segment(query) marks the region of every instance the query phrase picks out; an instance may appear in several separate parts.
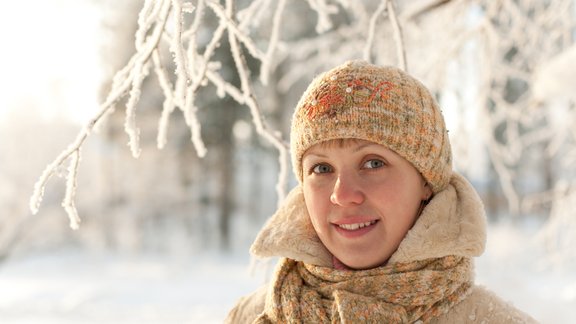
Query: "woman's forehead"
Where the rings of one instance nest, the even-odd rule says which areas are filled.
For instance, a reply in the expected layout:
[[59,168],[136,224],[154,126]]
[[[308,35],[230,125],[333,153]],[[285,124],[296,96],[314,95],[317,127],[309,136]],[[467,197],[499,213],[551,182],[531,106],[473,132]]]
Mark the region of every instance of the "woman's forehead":
[[321,142],[314,145],[309,148],[311,149],[315,147],[322,148],[339,148],[351,146],[361,144],[369,143],[378,144],[376,143],[364,140],[353,138],[337,138],[339,139],[334,139]]
[[312,154],[317,155],[328,150],[353,148],[355,150],[361,150],[367,147],[376,147],[390,151],[386,147],[380,144],[373,142],[365,140],[352,138],[341,138],[337,139],[334,139],[321,142],[314,145],[307,149],[303,155],[303,159],[307,156]]

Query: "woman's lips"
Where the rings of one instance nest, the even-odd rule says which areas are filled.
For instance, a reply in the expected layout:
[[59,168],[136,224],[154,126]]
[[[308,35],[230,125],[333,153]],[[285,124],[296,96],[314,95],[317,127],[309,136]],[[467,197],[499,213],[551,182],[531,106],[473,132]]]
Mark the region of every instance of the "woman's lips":
[[335,224],[337,223],[332,223],[336,231],[343,236],[349,238],[355,238],[360,237],[366,234],[372,230],[376,225],[377,227],[378,220],[373,220],[369,221],[357,222],[352,223],[350,222]]

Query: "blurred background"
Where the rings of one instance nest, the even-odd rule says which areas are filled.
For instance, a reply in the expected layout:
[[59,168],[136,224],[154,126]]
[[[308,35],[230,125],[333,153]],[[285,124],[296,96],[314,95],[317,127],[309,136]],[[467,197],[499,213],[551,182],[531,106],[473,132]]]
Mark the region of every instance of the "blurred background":
[[[248,250],[260,227],[275,210],[279,197],[274,189],[280,178],[279,149],[256,131],[250,109],[208,81],[196,93],[197,114],[207,152],[203,158],[198,157],[183,113],[176,108],[169,118],[166,146],[158,150],[156,140],[165,97],[154,72],[144,79],[136,113],[142,152],[138,159],[132,158],[125,129],[125,97],[83,144],[75,203],[83,223],[74,231],[61,204],[65,189],[66,165],[48,182],[39,212],[33,216],[28,205],[35,184],[45,167],[74,140],[81,129],[98,111],[110,91],[114,74],[137,52],[134,43],[141,8],[155,1],[33,0],[24,2],[3,2],[0,7],[2,49],[0,59],[0,323],[220,323],[238,298],[264,283],[274,262],[253,265]],[[497,1],[419,0],[394,1],[395,10],[381,6],[388,1],[256,1],[236,1],[239,28],[264,54],[271,44],[276,47],[267,58],[255,57],[247,44],[242,44],[253,92],[266,125],[287,143],[291,111],[313,76],[348,59],[367,58],[378,64],[402,65],[398,50],[404,48],[408,70],[431,89],[443,108],[455,156],[455,168],[469,179],[483,198],[490,223],[486,254],[477,260],[477,280],[544,323],[568,323],[576,317],[576,167],[576,45],[576,3],[572,0],[501,0]],[[212,58],[222,79],[239,89],[241,80],[227,38],[223,37]],[[194,35],[200,53],[207,48],[220,22],[215,10],[206,9]],[[174,50],[165,44],[161,61],[175,79]],[[190,29],[194,22],[194,11],[184,14],[183,26]],[[271,69],[266,84],[258,77],[265,64]],[[198,9],[198,1],[183,1],[183,7]],[[291,174],[283,188],[288,191],[296,183]],[[397,19],[403,40],[399,42],[393,20]],[[274,30],[278,30],[278,41],[273,41]]]

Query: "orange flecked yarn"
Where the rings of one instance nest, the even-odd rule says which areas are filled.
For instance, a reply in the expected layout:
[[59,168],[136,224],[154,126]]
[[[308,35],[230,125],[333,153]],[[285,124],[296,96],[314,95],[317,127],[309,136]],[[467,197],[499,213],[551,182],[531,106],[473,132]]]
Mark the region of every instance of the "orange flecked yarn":
[[328,140],[350,138],[366,140],[386,146],[413,164],[431,186],[434,193],[441,191],[447,186],[452,172],[452,158],[449,140],[443,116],[437,103],[427,88],[418,81],[401,70],[393,67],[381,67],[362,61],[351,61],[332,69],[314,79],[299,101],[293,116],[290,136],[293,168],[298,180],[302,182],[302,157],[306,150],[314,145]]
[[359,271],[341,271],[330,268],[311,265],[289,259],[283,259],[276,271],[275,278],[270,287],[264,311],[254,322],[259,324],[270,323],[416,323],[427,323],[447,312],[454,306],[466,298],[471,292],[473,274],[472,270],[471,259],[466,257],[447,256],[440,258],[392,264],[372,269]]

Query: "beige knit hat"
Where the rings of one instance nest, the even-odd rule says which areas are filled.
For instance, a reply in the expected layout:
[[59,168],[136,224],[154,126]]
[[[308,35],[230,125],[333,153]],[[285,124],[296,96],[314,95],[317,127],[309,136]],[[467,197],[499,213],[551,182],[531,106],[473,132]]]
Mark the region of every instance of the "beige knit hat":
[[392,150],[413,164],[431,186],[434,193],[441,191],[447,186],[452,173],[451,150],[448,136],[441,110],[430,92],[418,81],[401,70],[393,67],[380,67],[361,61],[350,61],[323,74],[314,79],[300,100],[293,116],[290,137],[293,169],[298,179],[302,182],[302,157],[306,150],[315,144],[333,139],[348,138],[362,139],[383,145]]

